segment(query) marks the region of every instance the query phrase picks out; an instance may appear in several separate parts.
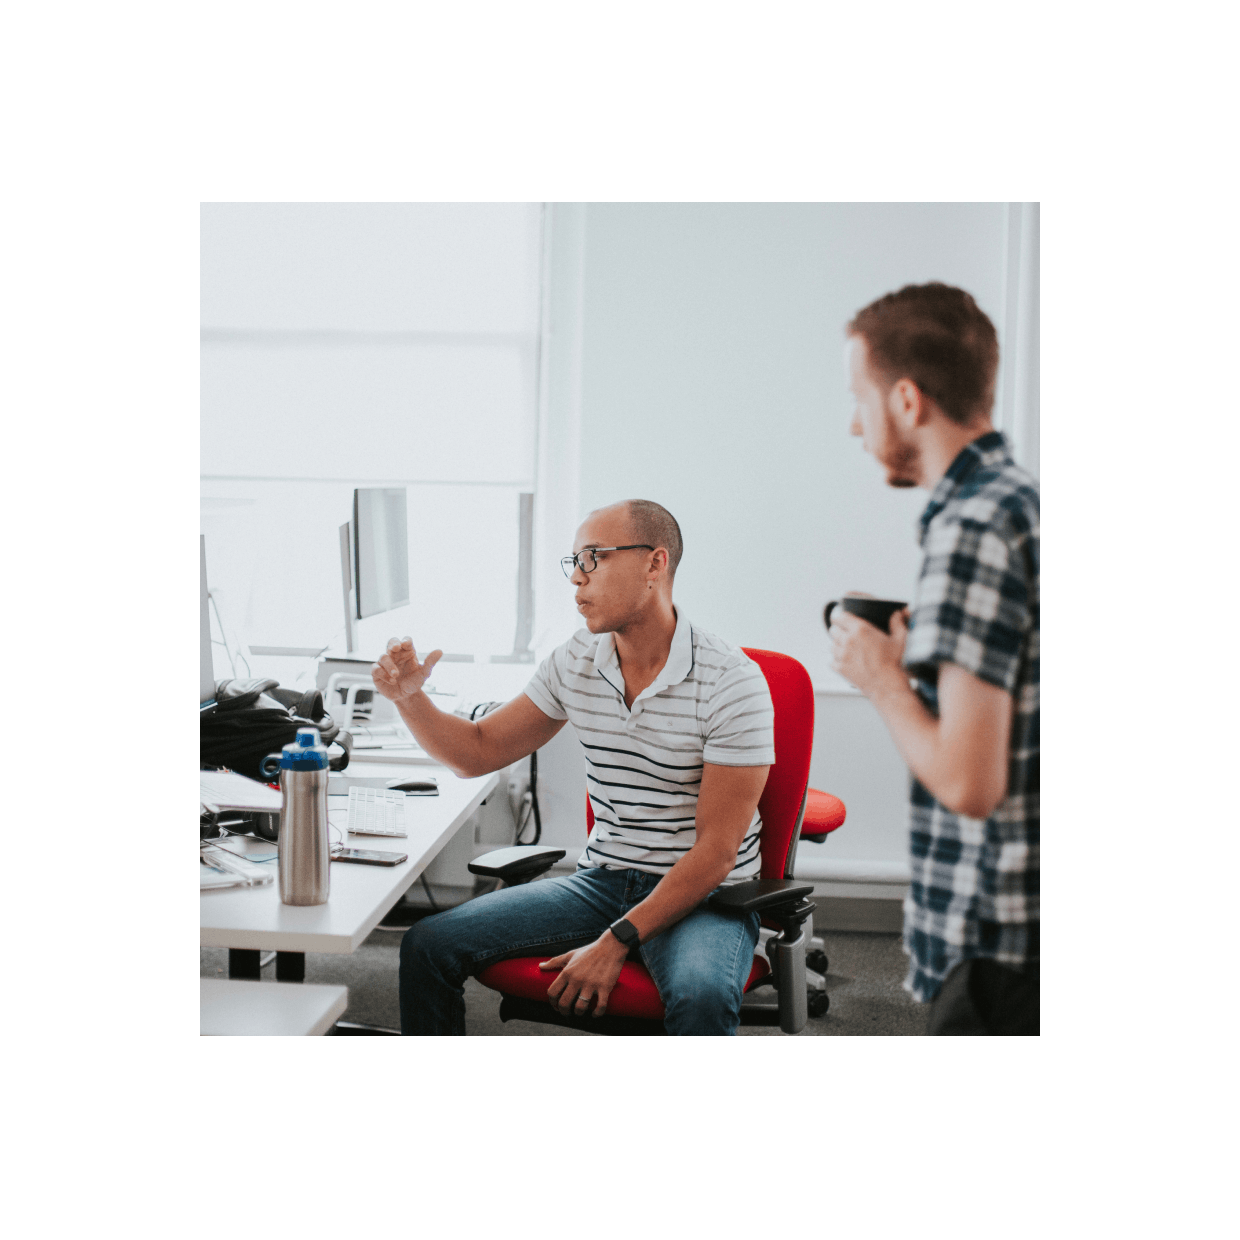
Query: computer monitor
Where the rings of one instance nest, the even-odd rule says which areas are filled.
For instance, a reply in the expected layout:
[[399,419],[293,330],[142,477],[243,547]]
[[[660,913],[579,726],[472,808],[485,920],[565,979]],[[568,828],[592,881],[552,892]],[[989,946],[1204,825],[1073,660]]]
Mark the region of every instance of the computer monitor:
[[409,604],[409,590],[406,492],[404,488],[355,489],[353,518],[356,610],[358,620]]
[[215,683],[209,613],[209,599],[205,547],[205,535],[200,535],[200,706],[215,698]]
[[349,652],[354,649],[355,621],[408,605],[410,601],[406,493],[405,488],[359,488],[354,491],[352,521],[340,526],[342,578],[346,626],[346,645]]

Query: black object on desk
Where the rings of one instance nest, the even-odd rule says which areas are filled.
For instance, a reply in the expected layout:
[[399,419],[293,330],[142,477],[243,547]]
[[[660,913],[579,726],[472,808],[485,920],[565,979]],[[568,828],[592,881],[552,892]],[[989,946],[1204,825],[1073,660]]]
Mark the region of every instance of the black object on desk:
[[434,779],[411,779],[402,782],[388,785],[387,789],[391,791],[402,791],[409,795],[439,795],[439,789],[437,783]]

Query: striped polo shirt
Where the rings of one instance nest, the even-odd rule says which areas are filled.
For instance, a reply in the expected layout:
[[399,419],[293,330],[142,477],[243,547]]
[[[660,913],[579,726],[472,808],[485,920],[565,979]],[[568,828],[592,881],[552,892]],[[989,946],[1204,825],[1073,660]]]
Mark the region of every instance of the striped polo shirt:
[[[667,662],[652,684],[635,698],[631,712],[624,702],[624,682],[612,633],[594,635],[583,628],[543,661],[524,692],[548,717],[571,722],[583,747],[595,826],[577,868],[631,869],[664,875],[696,842],[695,815],[704,762],[731,767],[774,764],[773,708],[766,680],[758,666],[737,648],[692,625],[680,611]],[[759,875],[761,818],[756,810],[726,883]]]

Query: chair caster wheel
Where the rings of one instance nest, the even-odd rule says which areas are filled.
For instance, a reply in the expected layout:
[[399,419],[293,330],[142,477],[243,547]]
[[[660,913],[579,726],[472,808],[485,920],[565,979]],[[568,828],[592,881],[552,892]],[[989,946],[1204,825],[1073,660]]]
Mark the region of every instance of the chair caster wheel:
[[828,970],[829,964],[828,958],[824,950],[815,950],[808,953],[806,957],[806,966],[812,971],[825,976]]
[[809,990],[807,997],[807,1005],[808,1015],[812,1017],[819,1017],[826,1014],[829,1008],[829,996],[825,991]]

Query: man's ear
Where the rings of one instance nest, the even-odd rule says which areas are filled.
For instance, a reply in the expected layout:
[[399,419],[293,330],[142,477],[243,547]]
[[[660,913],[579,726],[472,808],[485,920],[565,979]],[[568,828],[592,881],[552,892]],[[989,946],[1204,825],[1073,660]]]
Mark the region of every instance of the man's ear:
[[903,430],[908,431],[928,423],[930,415],[929,400],[912,380],[905,378],[897,381],[892,388],[888,398],[888,407],[895,421]]

